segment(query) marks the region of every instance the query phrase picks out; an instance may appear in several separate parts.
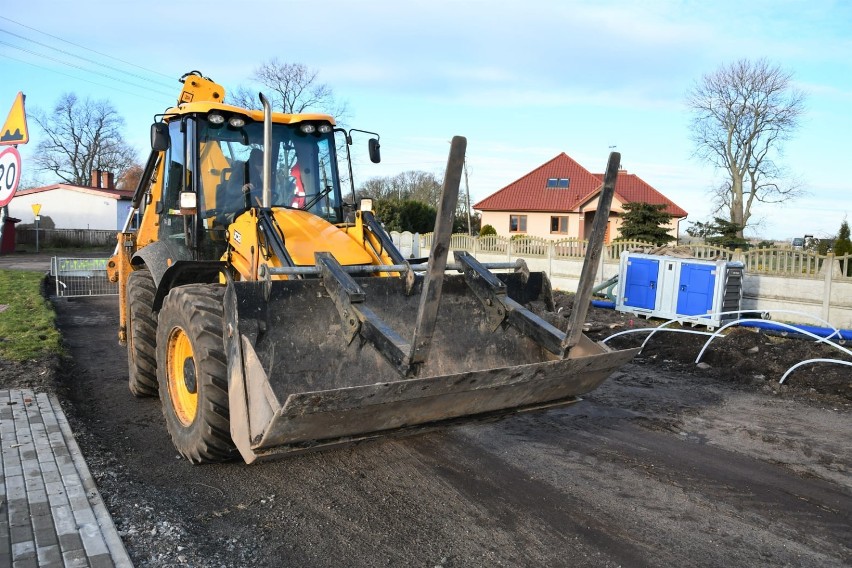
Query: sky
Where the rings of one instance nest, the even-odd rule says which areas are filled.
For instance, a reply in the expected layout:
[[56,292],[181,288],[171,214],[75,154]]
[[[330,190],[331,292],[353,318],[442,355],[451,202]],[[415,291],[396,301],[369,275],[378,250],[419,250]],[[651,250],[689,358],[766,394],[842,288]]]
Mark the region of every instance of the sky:
[[[26,0],[0,12],[0,115],[21,90],[26,96],[26,109],[50,111],[63,93],[109,101],[125,121],[124,135],[143,163],[149,153],[149,123],[177,99],[180,75],[195,69],[231,90],[241,86],[258,89],[249,79],[256,67],[273,59],[307,65],[348,109],[347,126],[381,134],[382,164],[374,165],[364,158],[356,161],[355,182],[417,169],[443,175],[452,136],[467,137],[467,177],[471,203],[479,201],[563,152],[594,173],[603,173],[610,151],[620,151],[622,167],[647,182],[690,213],[680,232],[693,222],[713,219],[711,191],[722,182],[719,171],[695,157],[685,96],[704,76],[740,59],[765,59],[792,74],[795,87],[806,92],[805,115],[778,160],[807,193],[791,203],[755,205],[747,236],[779,240],[805,235],[833,236],[852,212],[852,181],[848,174],[852,141],[852,2],[822,0],[798,1],[534,0],[501,3],[490,0],[432,0],[416,3],[399,0],[296,0],[145,2]],[[33,120],[29,120],[30,143],[20,147],[24,179],[52,183],[27,166],[41,135]]]

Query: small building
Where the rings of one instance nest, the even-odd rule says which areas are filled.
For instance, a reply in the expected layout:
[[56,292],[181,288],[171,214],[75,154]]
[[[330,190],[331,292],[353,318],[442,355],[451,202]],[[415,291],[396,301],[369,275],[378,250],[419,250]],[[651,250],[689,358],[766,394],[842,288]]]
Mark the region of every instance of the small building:
[[[34,221],[33,204],[41,205],[40,214],[43,221],[50,220],[55,229],[119,230],[123,227],[131,207],[133,191],[115,189],[114,176],[111,172],[93,170],[91,185],[87,187],[61,183],[18,191],[8,205],[8,216],[21,219],[23,224],[32,224]],[[41,226],[47,228],[47,222]]]
[[[555,240],[569,238],[588,239],[596,211],[604,174],[592,174],[563,152],[519,179],[473,205],[474,209],[482,213],[482,225],[492,225],[499,235],[510,236],[522,234]],[[617,238],[625,203],[636,202],[667,205],[665,211],[673,216],[668,232],[677,239],[679,222],[686,218],[687,212],[636,175],[619,169],[605,241]]]

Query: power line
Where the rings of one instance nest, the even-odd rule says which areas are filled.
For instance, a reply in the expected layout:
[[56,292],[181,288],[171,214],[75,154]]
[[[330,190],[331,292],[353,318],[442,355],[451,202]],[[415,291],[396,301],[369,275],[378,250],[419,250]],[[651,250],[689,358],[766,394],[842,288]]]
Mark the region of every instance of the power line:
[[[75,58],[97,65],[146,81],[150,81],[150,79],[134,73],[129,73],[121,69],[72,53],[26,37],[9,31],[4,29],[0,29],[0,32],[5,33],[20,39],[63,54]],[[159,86],[166,88],[172,88],[162,83],[158,83]]]
[[163,102],[160,100],[145,96],[145,95],[135,91],[128,91],[117,88],[113,85],[106,85],[82,78],[78,77],[40,65],[17,58],[0,52],[0,56],[28,65],[39,68],[77,80],[83,81],[91,84],[120,92],[137,96],[153,102]]
[[64,39],[59,37],[37,29],[7,17],[0,15],[0,19],[3,19],[41,34],[58,40],[68,44],[91,52],[101,56],[105,57],[150,73],[164,77],[170,80],[174,78],[163,73],[143,67],[138,65],[97,51]]
[[[46,59],[93,74],[101,76],[114,81],[118,81],[119,79],[113,76],[97,71],[86,68],[48,55],[40,53],[0,40],[0,45],[4,45],[32,55]],[[125,82],[123,83],[133,86],[137,86],[148,91],[166,96],[173,96],[173,93],[168,94],[163,91],[159,91],[142,86]]]

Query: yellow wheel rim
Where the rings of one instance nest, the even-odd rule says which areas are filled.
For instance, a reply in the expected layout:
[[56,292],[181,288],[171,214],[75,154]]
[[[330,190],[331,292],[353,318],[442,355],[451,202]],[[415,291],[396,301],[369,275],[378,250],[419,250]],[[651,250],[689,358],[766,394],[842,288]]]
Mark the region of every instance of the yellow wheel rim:
[[167,372],[168,376],[168,389],[172,406],[179,421],[185,426],[189,426],[196,418],[198,402],[197,385],[197,375],[192,346],[186,333],[180,328],[174,328],[170,334],[168,344]]

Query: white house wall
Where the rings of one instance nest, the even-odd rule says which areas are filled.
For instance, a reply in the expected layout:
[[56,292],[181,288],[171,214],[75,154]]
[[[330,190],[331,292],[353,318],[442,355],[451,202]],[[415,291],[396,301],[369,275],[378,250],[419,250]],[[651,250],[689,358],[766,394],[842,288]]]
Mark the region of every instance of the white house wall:
[[30,224],[35,221],[31,206],[36,203],[41,204],[41,217],[49,216],[57,229],[86,229],[117,230],[123,222],[129,201],[79,192],[62,188],[25,195],[16,195],[9,204],[9,216],[21,219],[21,223]]

